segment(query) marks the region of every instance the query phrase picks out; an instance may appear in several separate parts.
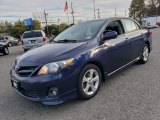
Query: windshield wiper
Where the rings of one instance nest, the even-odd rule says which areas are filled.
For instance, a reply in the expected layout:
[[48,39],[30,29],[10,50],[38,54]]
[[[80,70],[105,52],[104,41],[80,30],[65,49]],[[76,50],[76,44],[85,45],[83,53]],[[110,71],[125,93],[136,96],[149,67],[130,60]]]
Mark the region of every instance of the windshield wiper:
[[62,40],[54,41],[52,42],[61,43],[65,43],[69,42],[76,43],[78,41],[76,40],[71,40],[66,39]]

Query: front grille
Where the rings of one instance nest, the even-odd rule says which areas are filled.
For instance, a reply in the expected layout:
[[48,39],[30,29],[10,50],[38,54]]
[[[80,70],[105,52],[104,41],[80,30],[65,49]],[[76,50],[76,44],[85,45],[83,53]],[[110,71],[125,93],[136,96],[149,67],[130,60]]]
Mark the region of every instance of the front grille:
[[20,92],[24,95],[28,97],[34,98],[38,98],[38,95],[32,91],[30,90],[26,90],[22,88],[21,89],[19,92]]
[[19,67],[18,69],[15,68],[17,74],[21,77],[27,77],[31,75],[31,73],[32,75],[34,71],[35,73],[35,71],[37,67],[38,66],[21,66],[23,67]]

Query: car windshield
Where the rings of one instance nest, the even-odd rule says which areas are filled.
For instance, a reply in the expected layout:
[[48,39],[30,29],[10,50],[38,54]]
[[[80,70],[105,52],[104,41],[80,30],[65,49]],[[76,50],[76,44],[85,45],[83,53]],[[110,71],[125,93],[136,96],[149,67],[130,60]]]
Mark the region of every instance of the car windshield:
[[27,32],[29,33],[24,33],[23,38],[25,38],[23,39],[28,38],[41,37],[42,37],[42,33],[40,32]]
[[65,42],[74,41],[72,42],[85,41],[91,39],[93,39],[96,35],[105,21],[106,20],[96,20],[98,21],[93,21],[81,23],[76,25],[74,25],[63,32],[56,37],[53,41],[56,42],[64,41]]

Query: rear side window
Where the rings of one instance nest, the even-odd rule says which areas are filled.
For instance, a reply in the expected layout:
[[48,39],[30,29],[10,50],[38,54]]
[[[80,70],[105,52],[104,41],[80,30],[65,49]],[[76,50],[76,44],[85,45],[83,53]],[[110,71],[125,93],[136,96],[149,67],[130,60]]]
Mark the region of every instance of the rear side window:
[[140,28],[133,20],[127,19],[123,19],[121,20],[123,25],[126,30],[126,32],[130,32],[140,29]]
[[42,37],[42,33],[40,32],[27,32],[29,33],[24,33],[23,38],[31,38],[38,37]]

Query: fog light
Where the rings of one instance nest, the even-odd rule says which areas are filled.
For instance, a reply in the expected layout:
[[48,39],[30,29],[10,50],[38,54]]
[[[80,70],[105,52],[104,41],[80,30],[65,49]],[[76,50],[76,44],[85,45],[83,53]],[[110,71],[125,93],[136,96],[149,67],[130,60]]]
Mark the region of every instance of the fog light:
[[55,88],[50,88],[48,92],[48,97],[53,97],[57,96],[58,92],[58,89],[54,87]]

